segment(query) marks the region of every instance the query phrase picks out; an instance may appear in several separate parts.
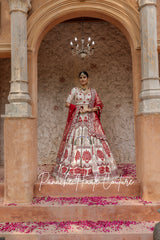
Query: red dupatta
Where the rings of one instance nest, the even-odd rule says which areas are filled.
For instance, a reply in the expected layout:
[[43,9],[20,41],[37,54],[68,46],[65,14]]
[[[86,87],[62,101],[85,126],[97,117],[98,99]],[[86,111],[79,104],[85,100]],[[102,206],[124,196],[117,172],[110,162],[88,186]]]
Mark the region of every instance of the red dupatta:
[[71,104],[70,104],[68,112],[68,115],[66,124],[62,139],[59,149],[57,157],[57,162],[59,162],[62,156],[66,142],[68,142],[68,140],[70,136],[71,132],[73,128],[73,127],[77,121],[79,113],[80,107],[75,106],[77,105]]
[[100,121],[101,111],[102,113],[103,104],[100,99],[100,98],[95,89],[91,89],[91,99],[89,104],[89,108],[92,108],[97,107],[98,109],[98,111],[89,113],[88,117],[89,125],[88,124],[89,130],[89,135],[97,138],[102,140],[106,140],[105,134]]

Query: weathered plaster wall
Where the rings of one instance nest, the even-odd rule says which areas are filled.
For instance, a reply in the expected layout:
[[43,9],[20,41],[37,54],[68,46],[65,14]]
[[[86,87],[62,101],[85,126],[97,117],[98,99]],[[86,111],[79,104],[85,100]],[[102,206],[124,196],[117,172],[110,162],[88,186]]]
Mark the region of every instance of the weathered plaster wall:
[[96,43],[95,54],[91,57],[82,60],[71,55],[69,43],[77,34],[81,32],[81,25],[77,22],[72,22],[62,23],[53,28],[45,37],[40,47],[38,59],[38,151],[39,163],[51,163],[55,162],[57,152],[62,136],[67,116],[67,109],[63,106],[71,88],[78,85],[78,81],[77,74],[83,69],[87,70],[90,76],[89,81],[90,86],[96,88],[104,104],[102,119],[102,123],[112,151],[115,157],[118,162],[135,162],[134,124],[133,116],[132,75],[132,67],[130,47],[127,41],[121,32],[116,27],[106,22],[96,21],[94,22],[85,22],[84,27],[85,35],[93,37]]
[[10,34],[10,20],[9,5],[7,0],[2,0],[4,1],[0,1],[1,5],[0,20],[0,44],[5,43],[10,43],[11,39]]
[[[9,83],[11,76],[11,59],[0,59],[0,115],[3,114],[4,114],[5,108],[5,104],[8,103],[7,96],[8,98],[9,90],[10,86]],[[4,137],[3,139],[3,120],[4,119],[0,118],[0,165],[2,165],[4,161],[3,141]]]

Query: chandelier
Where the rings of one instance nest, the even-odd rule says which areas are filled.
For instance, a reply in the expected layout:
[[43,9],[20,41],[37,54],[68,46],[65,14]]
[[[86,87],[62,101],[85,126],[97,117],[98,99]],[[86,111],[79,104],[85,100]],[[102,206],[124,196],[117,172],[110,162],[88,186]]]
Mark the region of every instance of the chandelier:
[[82,17],[81,26],[81,40],[77,40],[79,39],[76,37],[73,39],[75,40],[70,42],[71,50],[73,55],[81,57],[82,59],[86,57],[86,56],[90,56],[93,55],[94,51],[95,42],[90,38],[92,37],[88,37],[88,39],[86,43],[85,42],[83,28],[83,19]]

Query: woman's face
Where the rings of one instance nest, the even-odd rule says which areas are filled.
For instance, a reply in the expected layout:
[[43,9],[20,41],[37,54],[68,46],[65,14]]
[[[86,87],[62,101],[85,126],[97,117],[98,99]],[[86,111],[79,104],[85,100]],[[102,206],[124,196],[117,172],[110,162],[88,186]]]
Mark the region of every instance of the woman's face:
[[84,86],[88,84],[88,79],[86,75],[85,74],[81,74],[80,79],[79,77],[81,86]]

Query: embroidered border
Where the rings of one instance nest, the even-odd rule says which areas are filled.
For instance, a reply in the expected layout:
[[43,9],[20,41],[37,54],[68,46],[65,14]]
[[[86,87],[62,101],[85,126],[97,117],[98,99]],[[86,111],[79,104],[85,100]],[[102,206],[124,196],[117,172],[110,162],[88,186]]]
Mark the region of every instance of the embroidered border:
[[[96,114],[92,112],[93,113],[89,113],[88,116],[88,120],[89,124],[88,125],[88,129],[90,136],[96,137],[97,138],[101,140],[106,140],[106,139],[105,135],[95,133],[94,124],[94,120],[93,122],[94,116],[93,114]],[[96,95],[96,90],[91,88],[91,99],[89,105],[90,108],[93,108],[94,106]]]

